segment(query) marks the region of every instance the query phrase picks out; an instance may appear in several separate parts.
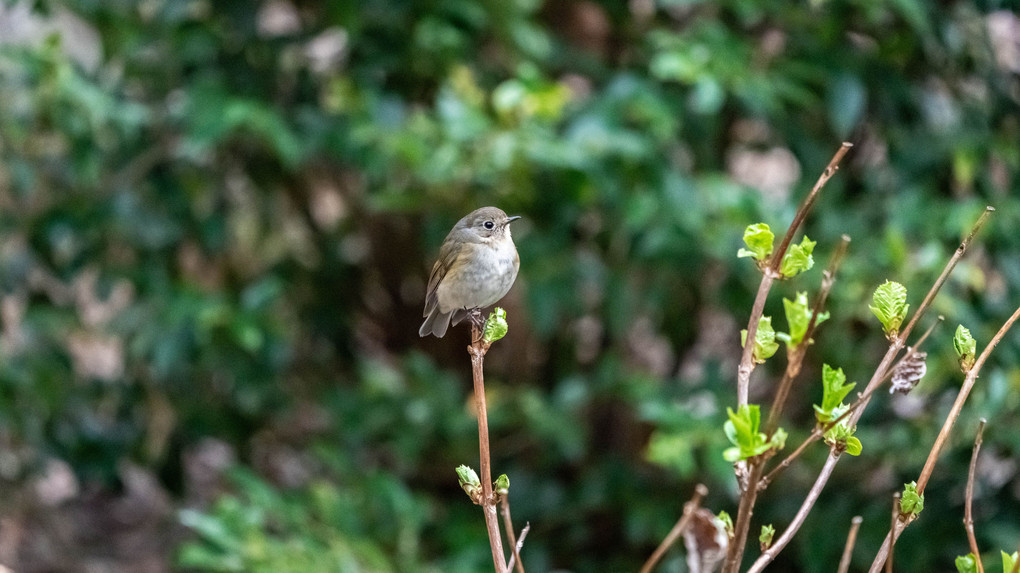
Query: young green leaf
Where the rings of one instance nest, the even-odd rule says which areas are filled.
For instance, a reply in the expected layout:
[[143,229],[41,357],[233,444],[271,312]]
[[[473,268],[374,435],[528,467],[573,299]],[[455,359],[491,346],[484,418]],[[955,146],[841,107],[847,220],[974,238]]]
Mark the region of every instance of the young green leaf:
[[738,250],[738,258],[751,257],[758,262],[763,262],[773,251],[774,234],[770,230],[769,224],[764,223],[756,223],[746,227],[743,238],[745,244],[748,248],[746,249],[742,248]]
[[[762,317],[759,321],[755,336],[755,345],[753,351],[753,358],[756,363],[760,364],[775,354],[779,347],[778,343],[775,342],[776,337],[776,333],[771,324],[771,317]],[[747,329],[741,330],[741,346],[743,347],[746,343]]]
[[963,556],[958,556],[955,561],[955,563],[958,573],[978,573],[977,563],[977,559],[973,553],[968,554]]
[[772,524],[762,525],[759,537],[760,546],[762,551],[767,550],[772,544],[775,530]]
[[964,373],[969,372],[975,362],[976,348],[976,341],[972,336],[969,330],[962,325],[959,324],[953,339],[954,348],[958,356],[961,368]]
[[729,537],[733,537],[734,533],[733,529],[734,527],[732,519],[728,513],[723,510],[716,515],[716,519],[720,521],[723,525]]
[[814,263],[812,255],[813,249],[817,242],[812,241],[806,236],[804,236],[800,245],[792,244],[784,256],[780,266],[780,271],[783,277],[789,278],[812,268]]
[[891,339],[898,334],[899,328],[906,316],[909,306],[906,302],[907,292],[905,286],[889,280],[877,287],[873,295],[873,304],[869,307],[882,324],[886,336]]
[[855,386],[855,383],[846,384],[846,377],[841,368],[835,370],[827,364],[823,364],[823,397],[821,406],[814,405],[818,421],[824,423],[832,421],[842,414],[844,410],[836,411],[842,404],[843,400]]
[[465,465],[461,465],[456,468],[456,472],[458,476],[459,484],[468,496],[473,500],[477,500],[481,495],[481,485],[479,477],[473,469]]
[[862,450],[862,444],[859,439],[854,436],[855,428],[850,428],[844,420],[827,430],[824,436],[826,443],[840,451],[844,451],[853,456],[859,456]]
[[[793,301],[785,298],[783,300],[785,313],[790,333],[777,333],[776,338],[785,342],[790,349],[795,348],[802,343],[812,316],[812,310],[809,304],[806,292],[798,292]],[[819,314],[816,320],[816,326],[827,320],[830,316],[827,311]]]
[[502,338],[507,334],[508,326],[505,310],[500,307],[496,307],[485,323],[483,331],[483,339],[488,343],[494,342]]
[[509,479],[506,474],[502,474],[495,480],[493,489],[496,494],[501,495],[507,495],[510,485]]
[[924,507],[924,497],[923,493],[918,493],[916,486],[916,482],[912,481],[904,486],[904,490],[900,502],[900,506],[901,514],[907,516],[920,514]]
[[1016,565],[1017,560],[1020,559],[1020,554],[1017,552],[1013,552],[1012,554],[1008,554],[1004,551],[1001,551],[1003,567],[1003,573],[1011,573]]
[[760,410],[758,405],[741,405],[736,413],[727,407],[728,420],[724,424],[724,432],[733,446],[723,452],[724,459],[730,462],[734,462],[760,455],[772,449],[780,449],[785,446],[786,432],[778,428],[771,439],[759,431],[760,421]]

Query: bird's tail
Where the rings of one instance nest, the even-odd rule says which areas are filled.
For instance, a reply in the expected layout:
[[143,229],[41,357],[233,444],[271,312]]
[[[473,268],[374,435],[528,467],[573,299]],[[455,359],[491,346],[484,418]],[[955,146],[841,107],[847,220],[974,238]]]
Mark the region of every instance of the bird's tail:
[[437,304],[425,319],[419,330],[419,335],[422,337],[432,334],[439,338],[443,337],[447,331],[450,324],[451,313],[444,313],[440,312]]

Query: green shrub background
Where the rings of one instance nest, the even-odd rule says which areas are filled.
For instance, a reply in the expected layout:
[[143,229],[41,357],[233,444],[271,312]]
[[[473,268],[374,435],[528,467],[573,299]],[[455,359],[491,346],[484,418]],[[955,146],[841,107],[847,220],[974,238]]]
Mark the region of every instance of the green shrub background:
[[[985,204],[998,209],[933,306],[947,320],[929,342],[928,373],[914,395],[874,400],[858,431],[864,454],[843,460],[810,518],[774,570],[833,571],[853,514],[865,516],[853,568],[865,568],[888,529],[889,496],[917,475],[960,382],[950,339],[957,323],[968,325],[981,348],[1020,301],[1020,26],[1014,2],[676,0],[271,2],[82,0],[5,3],[0,16],[19,23],[0,35],[0,373],[0,513],[30,525],[58,507],[25,502],[53,459],[68,463],[79,485],[75,499],[125,492],[127,469],[150,476],[171,507],[156,519],[165,536],[151,551],[162,567],[248,571],[485,571],[489,557],[481,514],[456,486],[455,465],[478,465],[465,327],[439,339],[417,337],[427,272],[446,232],[466,212],[490,203],[525,218],[513,228],[522,262],[518,282],[505,301],[511,329],[486,360],[495,472],[510,474],[514,521],[532,523],[523,556],[530,571],[634,571],[665,535],[698,480],[709,485],[708,507],[736,514],[733,469],[723,460],[725,407],[735,404],[735,361],[759,276],[751,263],[735,257],[745,225],[764,220],[779,233],[842,140],[856,144],[804,227],[816,246],[816,269],[777,287],[765,311],[782,327],[781,297],[818,289],[822,269],[842,233],[854,239],[784,423],[794,445],[809,431],[823,362],[844,368],[850,381],[866,382],[887,344],[867,307],[873,288],[888,278],[906,284],[914,308]],[[968,552],[962,521],[967,461],[978,417],[989,419],[975,509],[979,543],[990,559],[1019,541],[1020,335],[1013,331],[988,363],[927,492],[926,510],[896,546],[899,571],[951,570],[954,557]],[[826,453],[818,446],[763,495],[754,519],[784,530]],[[198,483],[187,463],[211,443],[226,447],[228,469],[212,488]],[[753,377],[752,402],[766,402],[785,361],[779,355]],[[71,542],[59,571],[95,558],[96,545]],[[24,544],[14,556],[23,563],[47,563],[47,555]],[[662,570],[681,571],[682,552],[674,550]]]

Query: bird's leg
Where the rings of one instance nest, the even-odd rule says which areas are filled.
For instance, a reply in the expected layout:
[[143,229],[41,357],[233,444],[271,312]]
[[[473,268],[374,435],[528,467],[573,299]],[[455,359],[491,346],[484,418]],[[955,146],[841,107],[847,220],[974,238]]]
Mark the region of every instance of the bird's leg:
[[484,334],[484,328],[485,320],[479,307],[468,310],[468,315],[472,325],[476,328],[479,333],[478,339],[472,341],[472,344],[479,342],[482,338]]

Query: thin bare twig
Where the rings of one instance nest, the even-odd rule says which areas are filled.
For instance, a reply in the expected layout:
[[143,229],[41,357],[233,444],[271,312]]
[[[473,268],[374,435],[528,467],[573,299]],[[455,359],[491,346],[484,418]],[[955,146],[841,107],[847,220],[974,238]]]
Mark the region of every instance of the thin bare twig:
[[852,517],[851,526],[840,562],[838,568],[837,573],[848,573],[853,549],[855,544],[858,531],[863,520],[861,516]]
[[[858,399],[854,402],[838,417],[824,424],[817,425],[803,442],[764,477],[759,484],[759,489],[765,489],[781,471],[788,467],[792,462],[804,452],[809,445],[823,436],[827,432],[848,417],[870,399],[871,395],[890,379],[896,367],[888,369],[887,375],[881,381],[866,392],[858,394]],[[940,316],[938,321],[932,324],[903,357],[897,362],[897,366],[912,357],[920,348],[936,326],[942,323],[944,317]]]
[[519,554],[519,548],[516,541],[510,511],[508,497],[508,493],[504,493],[501,497],[501,506],[504,523],[504,530],[512,550],[511,560],[507,567],[508,570],[514,567],[515,562],[517,573],[525,573],[522,561]]
[[[866,389],[870,389],[872,385],[880,383],[885,376],[892,359],[899,351],[907,338],[917,323],[931,304],[950,274],[990,215],[994,212],[994,208],[987,205],[985,209],[972,226],[968,234],[957,248],[944,267],[942,272],[932,286],[908,323],[893,340],[885,357],[873,376]],[[866,405],[856,412],[851,419],[851,424],[855,425],[864,411]]]
[[763,552],[748,571],[748,573],[760,573],[790,541],[803,524],[808,514],[813,507],[826,483],[835,467],[835,460],[838,460],[839,454],[831,451],[826,463],[819,474],[794,518],[780,537],[774,541],[772,546]]
[[[893,506],[891,514],[892,515],[891,522],[891,530],[895,529],[899,520],[900,514],[900,507],[901,493],[897,491],[893,496]],[[893,554],[894,552],[891,546],[885,561],[885,573],[892,573],[893,569]]]
[[[967,374],[954,403],[930,451],[924,467],[917,481],[917,492],[922,494],[933,473],[935,464],[961,411],[964,404],[975,384],[981,369],[993,350],[1020,316],[1020,307],[1018,307],[1011,317],[1003,324],[982,352]],[[903,530],[911,523],[912,519],[898,522],[896,527],[889,532],[872,565],[871,573],[877,573],[878,569],[876,565],[881,563],[885,555]]]
[[695,492],[692,497],[684,506],[682,514],[676,523],[664,539],[644,564],[639,573],[650,573],[668,550],[680,537],[687,527],[693,513],[699,508],[701,500],[708,492],[707,487],[702,484],[698,484],[695,488]]
[[484,356],[490,344],[484,342],[480,325],[472,320],[472,344],[467,348],[471,358],[475,404],[477,412],[480,455],[480,478],[482,490],[482,507],[496,573],[507,573],[506,565],[493,492],[493,487],[487,417],[483,364]]
[[976,435],[969,467],[965,498],[965,512],[964,523],[971,551],[975,557],[978,573],[985,573],[981,562],[979,549],[977,543],[975,534],[972,507],[976,469],[977,462],[982,443],[986,420],[981,418]]
[[748,403],[748,396],[750,375],[754,368],[753,351],[756,330],[763,311],[766,298],[774,280],[780,276],[779,269],[783,258],[795,234],[806,217],[821,190],[838,169],[838,166],[853,144],[844,142],[824,170],[809,194],[801,203],[779,247],[770,256],[769,265],[763,269],[763,275],[748,323],[746,339],[738,372],[737,391],[738,407]]
[[526,525],[525,525],[517,539],[514,555],[511,555],[509,563],[507,567],[508,570],[514,568],[515,564],[515,556],[519,554],[523,546],[526,537],[530,530],[530,522],[526,522]]
[[779,420],[794,379],[799,375],[805,354],[812,340],[819,316],[823,311],[825,303],[835,281],[835,277],[848,248],[850,241],[850,236],[842,235],[841,240],[833,254],[828,267],[823,274],[823,279],[817,296],[812,306],[812,313],[802,341],[788,357],[787,367],[776,391],[772,406],[769,411],[766,423],[766,432],[770,437],[778,426]]

